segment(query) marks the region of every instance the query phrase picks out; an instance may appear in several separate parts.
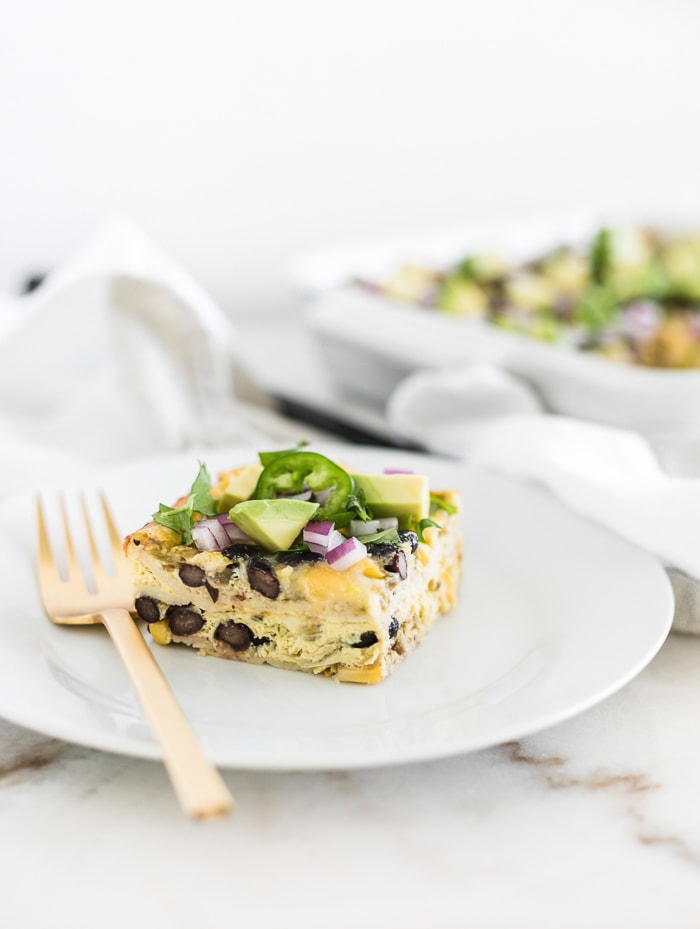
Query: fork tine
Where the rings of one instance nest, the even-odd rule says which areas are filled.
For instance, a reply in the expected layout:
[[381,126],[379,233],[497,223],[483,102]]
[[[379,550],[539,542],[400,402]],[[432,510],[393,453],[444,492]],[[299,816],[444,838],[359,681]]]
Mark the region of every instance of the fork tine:
[[107,502],[104,492],[100,492],[100,500],[105,520],[108,530],[109,537],[111,545],[114,550],[122,551],[122,540],[115,523]]
[[99,496],[111,546],[115,570],[121,577],[131,576],[131,571],[124,556],[123,541],[117,528],[106,498],[104,492],[100,492]]
[[44,579],[60,580],[58,568],[50,545],[46,523],[40,496],[38,494],[36,498],[36,503],[38,534],[38,546],[37,557],[40,581],[43,583]]
[[80,564],[75,549],[68,519],[65,496],[61,493],[60,504],[66,544],[66,553],[68,568],[68,579],[74,584],[82,582],[83,588],[87,589]]
[[85,495],[81,492],[80,497],[81,507],[83,515],[93,571],[96,581],[105,577],[106,573],[96,544],[94,535],[86,502]]

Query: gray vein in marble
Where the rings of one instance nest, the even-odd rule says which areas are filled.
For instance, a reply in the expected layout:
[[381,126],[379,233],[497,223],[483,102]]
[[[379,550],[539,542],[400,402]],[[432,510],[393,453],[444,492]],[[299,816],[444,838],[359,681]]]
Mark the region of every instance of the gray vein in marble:
[[13,754],[9,759],[0,761],[0,786],[11,786],[29,779],[34,772],[41,770],[51,765],[63,756],[72,747],[57,739],[42,738]]
[[629,773],[615,774],[602,769],[596,769],[584,776],[576,776],[567,771],[568,760],[560,755],[528,754],[520,741],[513,741],[502,746],[507,750],[509,759],[512,763],[532,766],[542,772],[547,786],[555,790],[582,789],[594,792],[605,791],[621,793],[626,799],[624,810],[634,824],[637,841],[642,845],[652,847],[657,846],[666,847],[692,866],[700,868],[700,854],[681,836],[666,832],[648,822],[647,816],[642,807],[643,801],[650,792],[662,790],[662,784],[654,782],[645,773]]

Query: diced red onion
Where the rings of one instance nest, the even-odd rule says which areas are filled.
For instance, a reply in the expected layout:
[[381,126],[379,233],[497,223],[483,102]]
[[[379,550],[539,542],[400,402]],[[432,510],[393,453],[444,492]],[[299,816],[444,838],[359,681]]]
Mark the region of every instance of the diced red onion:
[[335,490],[335,485],[318,492],[314,494],[314,502],[317,502],[322,508],[326,503],[331,493]]
[[394,529],[398,529],[398,518],[394,517],[388,517],[386,518],[366,521],[358,520],[353,520],[350,522],[349,529],[352,536],[361,537],[368,535],[372,535],[380,531]]
[[349,525],[349,529],[352,536],[374,535],[379,529],[379,520],[371,520],[367,521],[357,520],[352,520]]
[[255,544],[254,540],[249,537],[237,524],[231,522],[225,526],[229,539],[229,544],[237,543],[246,544]]
[[296,494],[284,494],[279,496],[284,499],[307,501],[310,501],[313,495],[311,490],[307,490]]
[[326,543],[321,544],[312,542],[307,542],[309,549],[315,553],[325,555],[330,551],[344,542],[346,538],[337,530],[333,530],[333,531],[328,538]]
[[634,339],[642,340],[650,338],[655,334],[661,322],[662,312],[659,304],[650,300],[638,300],[627,305],[621,313],[619,323],[621,330]]
[[342,571],[347,569],[367,556],[367,550],[364,544],[354,537],[350,537],[334,548],[327,553],[326,558],[327,563],[335,570]]
[[306,543],[312,542],[316,544],[327,545],[328,539],[336,527],[333,521],[310,521],[305,527],[303,531],[303,541]]
[[307,542],[306,544],[311,552],[318,554],[324,555],[328,553],[328,548],[324,545],[312,542]]
[[390,468],[385,468],[383,473],[387,475],[410,474],[414,474],[415,472],[411,470]]
[[227,514],[220,514],[216,516],[195,522],[192,528],[192,536],[196,547],[202,551],[220,551],[233,543],[250,544],[255,544],[253,540],[244,533],[236,524],[232,522]]
[[328,543],[328,551],[330,551],[337,547],[345,541],[345,537],[338,530],[334,530],[329,538]]
[[219,546],[206,521],[199,521],[192,526],[192,535],[194,543],[198,550],[203,551],[215,551],[219,550]]
[[206,521],[207,526],[217,542],[219,549],[225,548],[229,543],[229,537],[226,526],[227,525],[215,518]]
[[333,548],[341,544],[344,540],[342,534],[335,529],[335,524],[331,521],[309,521],[303,531],[302,538],[312,552],[325,555]]

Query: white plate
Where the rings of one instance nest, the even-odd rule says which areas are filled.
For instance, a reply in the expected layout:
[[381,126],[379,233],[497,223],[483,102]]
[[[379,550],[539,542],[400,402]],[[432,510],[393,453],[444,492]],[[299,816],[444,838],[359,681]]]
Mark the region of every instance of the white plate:
[[[670,628],[673,604],[667,577],[653,557],[569,512],[542,491],[436,459],[402,452],[337,446],[326,451],[361,470],[404,466],[429,473],[433,488],[458,487],[464,492],[465,572],[458,608],[441,620],[423,644],[388,680],[371,687],[345,685],[315,676],[201,657],[186,648],[153,646],[156,656],[212,760],[223,766],[266,769],[301,769],[366,767],[447,756],[517,738],[572,716],[608,696],[639,672],[659,649]],[[23,496],[0,505],[0,562],[5,580],[0,625],[0,714],[15,722],[70,741],[135,756],[159,757],[120,664],[103,629],[53,627],[42,613],[34,576],[34,517],[31,499]],[[123,466],[99,476],[125,532],[142,524],[159,501],[174,499],[189,485],[196,467],[193,456]],[[206,455],[212,470],[252,460],[254,452],[238,449]]]

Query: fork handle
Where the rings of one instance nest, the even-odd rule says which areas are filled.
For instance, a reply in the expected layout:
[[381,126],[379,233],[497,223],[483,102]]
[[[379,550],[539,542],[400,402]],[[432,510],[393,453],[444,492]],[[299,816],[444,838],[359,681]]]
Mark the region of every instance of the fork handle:
[[209,818],[230,812],[234,806],[234,799],[216,768],[207,760],[171,690],[136,623],[128,612],[122,609],[106,609],[99,614],[116,647],[130,678],[153,733],[161,748],[165,765],[177,796],[185,812],[195,818]]

